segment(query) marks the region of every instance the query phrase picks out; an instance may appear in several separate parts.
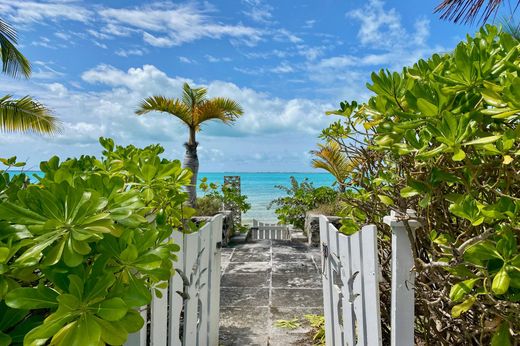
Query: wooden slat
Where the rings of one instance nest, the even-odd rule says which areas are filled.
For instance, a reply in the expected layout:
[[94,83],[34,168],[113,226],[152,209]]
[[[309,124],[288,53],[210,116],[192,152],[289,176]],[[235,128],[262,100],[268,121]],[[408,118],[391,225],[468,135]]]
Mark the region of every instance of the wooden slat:
[[366,345],[382,345],[381,324],[379,297],[378,270],[379,270],[377,244],[377,228],[373,225],[363,226],[360,232],[361,239],[362,255],[363,289],[365,310],[366,328]]
[[363,257],[360,233],[358,232],[350,236],[351,240],[352,271],[354,276],[356,275],[353,281],[354,301],[354,310],[356,318],[356,329],[357,345],[367,345],[366,340],[366,319],[364,299],[365,300],[363,285],[363,270],[362,263]]
[[341,279],[341,273],[338,252],[339,254],[338,233],[336,228],[329,223],[329,227],[328,231],[329,235],[328,239],[329,241],[329,259],[330,277],[332,288],[331,290],[332,294],[331,301],[334,323],[333,327],[334,339],[335,344],[342,345],[343,341],[342,329],[340,323],[340,314],[343,314],[340,310],[340,304],[342,301],[341,287],[337,285]]
[[220,282],[221,260],[221,247],[216,245],[222,241],[222,226],[223,220],[222,215],[219,214],[213,218],[212,222],[211,239],[211,246],[212,252],[210,266],[211,270],[208,294],[209,292],[208,307],[208,345],[213,346],[218,345],[219,333],[219,322],[220,300]]
[[[210,269],[210,253],[212,250],[210,247],[210,237],[212,229],[211,223],[208,223],[206,228],[200,231],[199,232],[199,265],[195,284],[197,291],[197,296],[196,298],[198,315],[197,334],[197,346],[208,346],[208,318],[207,311],[209,302],[208,299],[209,292],[208,292]],[[199,311],[199,303],[200,305],[200,314]]]
[[198,232],[190,234],[185,234],[184,239],[184,248],[186,249],[184,255],[184,271],[191,283],[187,291],[190,299],[185,300],[184,307],[184,346],[196,345],[197,339],[197,313],[198,309],[197,290],[194,284],[196,278],[196,274],[198,269],[197,264],[197,259],[199,251],[199,233],[209,226],[207,224]]
[[[183,292],[183,282],[181,276],[176,272],[171,279],[169,287],[170,291],[170,336],[169,338],[170,346],[177,346],[182,345],[180,337],[180,319],[183,306],[183,298],[176,291]],[[174,231],[172,235],[172,238],[175,244],[178,244],[181,248],[177,255],[177,260],[174,264],[175,268],[184,269],[184,245],[182,232]]]
[[[322,277],[323,297],[324,301],[325,330],[325,337],[326,345],[335,345],[333,329],[334,323],[334,317],[332,313],[332,291],[331,274],[329,258],[322,255],[322,266],[323,270]],[[329,224],[327,218],[321,214],[319,221],[320,225],[320,238],[322,249],[323,251],[323,246],[328,247],[329,245],[329,230],[328,232]]]
[[163,294],[161,298],[155,296],[155,292],[152,292],[153,296],[151,307],[151,324],[150,328],[151,332],[151,339],[152,345],[166,345],[168,338],[168,296],[167,289],[160,289]]
[[340,257],[343,285],[343,324],[344,340],[347,345],[355,345],[355,321],[353,301],[354,293],[351,281],[352,273],[351,244],[350,237],[340,234],[339,237]]

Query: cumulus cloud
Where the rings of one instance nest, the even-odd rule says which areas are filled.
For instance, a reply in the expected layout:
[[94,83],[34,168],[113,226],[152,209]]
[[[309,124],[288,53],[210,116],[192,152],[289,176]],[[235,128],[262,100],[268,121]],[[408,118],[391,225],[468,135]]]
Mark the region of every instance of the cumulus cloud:
[[92,17],[92,12],[84,7],[76,1],[59,1],[59,0],[44,2],[22,1],[4,0],[0,0],[0,9],[7,20],[18,23],[25,24],[29,22],[40,22],[46,20],[68,20],[81,22],[85,23],[89,22]]
[[416,21],[416,29],[418,29],[416,33],[410,33],[402,25],[400,15],[395,8],[385,10],[385,2],[381,0],[369,0],[365,6],[348,12],[346,17],[359,21],[360,23],[358,34],[358,38],[363,45],[374,48],[393,49],[420,44],[425,44],[425,40],[429,34],[429,21],[424,19],[420,19]]
[[226,24],[215,21],[209,14],[210,10],[199,8],[192,3],[179,4],[161,3],[155,3],[150,5],[132,8],[106,8],[99,11],[99,15],[108,23],[119,28],[127,28],[141,31],[145,42],[153,46],[164,47],[176,46],[204,38],[222,38],[226,37],[252,44],[261,40],[262,34],[261,30],[241,24]]

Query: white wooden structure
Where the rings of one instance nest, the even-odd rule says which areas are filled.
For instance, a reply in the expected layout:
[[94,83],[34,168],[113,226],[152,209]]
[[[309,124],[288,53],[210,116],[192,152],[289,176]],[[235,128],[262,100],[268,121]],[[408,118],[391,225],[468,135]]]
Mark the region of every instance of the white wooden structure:
[[250,240],[291,240],[291,230],[289,226],[274,224],[269,224],[253,220],[253,225],[250,231]]
[[[365,226],[358,232],[350,236],[343,235],[331,224],[325,216],[320,216],[320,239],[323,253],[322,258],[323,271],[322,275],[324,302],[326,345],[331,346],[355,345],[370,346],[382,345],[382,339],[380,319],[379,274],[377,243],[377,228],[373,225]],[[414,297],[413,286],[414,282],[413,259],[409,237],[404,224],[393,214],[385,218],[385,222],[392,227],[392,281],[391,346],[414,346]],[[412,230],[420,226],[416,221],[408,221]]]
[[[222,223],[222,215],[215,216],[197,232],[189,234],[174,232],[172,239],[182,247],[178,254],[178,261],[173,265],[184,273],[186,281],[177,272],[170,280],[169,287],[162,290],[162,299],[154,296],[151,304],[142,311],[142,316],[147,322],[140,332],[130,335],[126,345],[131,346],[218,346],[218,337],[220,298],[220,282]],[[184,300],[181,293],[185,296]]]

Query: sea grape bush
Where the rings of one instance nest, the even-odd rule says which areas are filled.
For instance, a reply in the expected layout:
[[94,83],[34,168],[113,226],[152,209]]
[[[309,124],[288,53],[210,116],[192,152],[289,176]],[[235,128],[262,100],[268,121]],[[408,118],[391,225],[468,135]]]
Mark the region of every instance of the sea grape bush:
[[[144,322],[137,309],[151,302],[151,292],[158,294],[174,272],[173,263],[178,246],[168,240],[173,228],[181,226],[182,219],[191,216],[192,210],[183,206],[186,196],[181,187],[190,183],[191,172],[182,168],[179,161],[170,161],[158,156],[164,151],[159,145],[143,148],[115,146],[113,140],[100,138],[104,150],[102,159],[86,156],[61,162],[56,156],[41,164],[40,168],[44,175],[34,182],[30,182],[24,173],[11,176],[5,171],[0,171],[0,344],[52,345],[119,345],[125,342],[129,333],[139,331]],[[18,165],[15,158],[0,161],[9,168]]]
[[286,196],[280,197],[270,202],[268,208],[274,207],[279,221],[283,224],[289,224],[299,229],[304,229],[306,213],[316,208],[321,205],[333,203],[336,199],[338,193],[333,188],[325,186],[316,187],[306,179],[300,183],[294,177],[290,177],[290,186],[288,187],[281,185],[275,187],[285,192]]
[[[322,138],[340,143],[346,153],[360,162],[358,168],[350,174],[350,184],[356,188],[348,191],[350,204],[349,222],[355,227],[370,222],[381,224],[381,218],[391,208],[401,212],[405,221],[407,208],[415,209],[423,228],[410,236],[414,243],[415,269],[418,273],[416,313],[416,336],[424,341],[433,340],[442,345],[463,344],[507,345],[520,336],[520,197],[520,127],[520,44],[516,39],[493,26],[485,26],[476,35],[458,44],[453,53],[433,56],[404,69],[401,73],[384,71],[372,74],[372,83],[367,86],[375,94],[365,103],[343,102],[340,109],[331,113],[341,115],[342,119],[323,131]],[[383,242],[388,240],[388,229],[382,233]]]

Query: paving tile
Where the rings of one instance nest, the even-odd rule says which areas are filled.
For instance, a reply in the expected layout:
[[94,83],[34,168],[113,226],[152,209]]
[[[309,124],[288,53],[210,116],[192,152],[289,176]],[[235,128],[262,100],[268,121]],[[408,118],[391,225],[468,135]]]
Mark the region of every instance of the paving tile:
[[298,333],[296,334],[288,334],[272,335],[269,339],[269,346],[289,346],[294,345],[303,346],[312,345],[311,337],[303,333]]
[[219,336],[219,345],[222,346],[262,346],[275,345],[268,342],[270,336],[266,335],[242,334],[234,330],[221,329]]
[[221,306],[247,307],[262,306],[268,306],[269,302],[269,288],[251,288],[231,287],[229,288],[222,288],[221,291],[220,302]]
[[320,274],[316,272],[300,272],[298,273],[281,273],[283,274],[273,273],[272,276],[272,288],[322,288],[322,280]]
[[262,273],[266,273],[271,270],[271,266],[269,262],[231,262],[227,267],[226,272],[230,274],[241,274]]
[[311,260],[299,262],[277,262],[273,263],[273,273],[284,273],[288,274],[307,273],[318,273],[317,268]]
[[322,289],[284,289],[281,288],[277,289],[272,289],[272,295],[271,302],[272,306],[281,307],[319,307],[323,305]]
[[273,253],[273,262],[297,262],[311,260],[311,255],[307,253]]
[[271,260],[271,255],[269,251],[257,252],[249,252],[237,251],[239,252],[235,252],[231,258],[232,263],[233,262],[270,262]]
[[269,275],[266,273],[241,274],[229,274],[225,272],[221,279],[221,287],[269,287]]
[[262,334],[258,331],[267,331],[268,327],[268,307],[221,307],[220,312],[220,322],[221,330],[228,331],[234,330],[233,331],[239,334],[244,334],[248,333],[255,334]]

